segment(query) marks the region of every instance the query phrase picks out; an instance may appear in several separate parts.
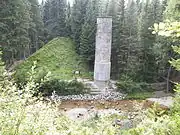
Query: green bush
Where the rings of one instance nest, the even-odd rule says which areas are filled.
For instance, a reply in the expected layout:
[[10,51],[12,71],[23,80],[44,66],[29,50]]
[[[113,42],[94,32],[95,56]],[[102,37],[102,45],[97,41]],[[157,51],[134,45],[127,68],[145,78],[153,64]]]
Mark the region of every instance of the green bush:
[[[34,82],[33,76],[29,76],[29,80],[24,87],[20,91],[12,81],[6,80],[6,86],[0,84],[0,135],[71,135],[93,135],[98,134],[109,135],[113,135],[117,133],[119,129],[113,126],[112,123],[115,117],[110,117],[100,116],[96,119],[85,121],[75,121],[71,120],[64,116],[60,113],[58,108],[59,104],[53,103],[49,101],[44,101],[37,97],[33,96],[36,91],[41,85],[41,83]],[[68,83],[69,89],[73,89],[78,82],[76,81],[72,81]],[[33,66],[30,75],[32,75],[36,72],[33,70],[35,66]],[[44,85],[44,80],[42,80],[42,84]]]
[[118,88],[118,90],[123,91],[121,92],[132,93],[142,91],[148,91],[152,89],[150,87],[147,83],[143,82],[135,82],[129,77],[124,75],[124,76],[121,77],[120,81],[116,84]]
[[179,116],[180,114],[180,84],[177,84],[176,86],[175,93],[176,91],[176,95],[174,99],[174,105],[172,109],[172,110],[174,113],[179,112]]
[[68,81],[64,81],[56,79],[52,79],[54,80],[50,80],[43,83],[39,89],[39,91],[43,93],[44,96],[48,96],[52,94],[55,90],[56,94],[61,95],[74,95],[83,94],[87,92],[87,88],[85,88],[84,84],[80,82],[79,82],[76,80]]
[[28,84],[28,83],[33,81],[36,85],[36,91],[34,91],[34,96],[36,96],[40,94],[40,93],[44,96],[49,96],[54,92],[59,95],[74,95],[83,94],[87,92],[88,92],[88,90],[83,83],[79,82],[75,79],[71,81],[66,81],[53,78],[51,72],[46,72],[48,74],[45,74],[45,72],[43,72],[40,74],[40,70],[39,72],[36,70],[37,66],[37,62],[35,61],[33,66],[31,68],[30,72],[27,73],[28,78],[27,76],[25,83],[20,83],[16,81],[16,82],[19,86],[20,89],[24,89],[22,88]]

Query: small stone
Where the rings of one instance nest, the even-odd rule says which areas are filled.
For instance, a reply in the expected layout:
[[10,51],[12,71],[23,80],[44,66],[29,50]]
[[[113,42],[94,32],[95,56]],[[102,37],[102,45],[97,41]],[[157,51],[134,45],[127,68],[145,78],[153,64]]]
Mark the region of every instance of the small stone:
[[79,113],[78,116],[82,116],[81,117],[85,115],[81,113]]
[[108,106],[105,106],[105,109],[108,109]]
[[67,110],[65,107],[64,109],[65,113]]
[[102,102],[100,103],[103,105],[106,103]]
[[117,120],[119,119],[115,120],[115,124],[119,126],[123,125],[121,124],[121,120]]

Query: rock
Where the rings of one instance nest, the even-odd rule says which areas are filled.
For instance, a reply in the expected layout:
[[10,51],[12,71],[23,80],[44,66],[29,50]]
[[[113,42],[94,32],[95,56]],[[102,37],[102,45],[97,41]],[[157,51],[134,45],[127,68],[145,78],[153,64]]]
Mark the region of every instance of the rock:
[[85,115],[81,113],[77,114],[80,116],[84,116]]
[[106,109],[108,109],[108,106],[103,107]]
[[87,120],[85,119],[89,118],[88,111],[86,108],[76,108],[72,109],[66,112],[66,114],[69,118],[73,120],[77,120],[77,118],[81,120]]
[[100,104],[105,105],[105,102],[103,101],[101,101]]
[[173,97],[169,96],[169,97],[155,98],[148,98],[147,100],[148,102],[157,103],[162,106],[164,107],[171,108],[173,104]]
[[122,126],[121,123],[122,125],[121,120],[117,120],[119,119],[115,120],[115,125]]
[[125,130],[129,129],[133,127],[133,124],[131,120],[121,120],[118,124],[120,125],[120,129],[124,129]]
[[95,110],[96,109],[91,110],[84,108],[75,108],[70,110],[66,112],[65,111],[65,115],[69,118],[73,120],[78,120],[78,121],[80,120],[85,121],[91,118],[95,117],[99,116],[98,117],[102,116],[106,116],[114,114],[118,114],[119,115],[118,111],[117,111],[113,109],[109,109]]
[[64,109],[65,113],[67,110],[65,107]]
[[[69,100],[76,101],[74,100],[85,101],[92,101],[89,103],[93,104],[95,102],[91,100],[111,100],[113,101],[123,99],[124,96],[125,98],[125,95],[121,93],[112,91],[110,92],[103,93],[96,95],[87,94],[81,95],[73,95],[63,96],[59,96],[54,94],[54,95],[50,97],[50,100],[55,101],[65,101]],[[119,104],[117,101],[117,105]]]

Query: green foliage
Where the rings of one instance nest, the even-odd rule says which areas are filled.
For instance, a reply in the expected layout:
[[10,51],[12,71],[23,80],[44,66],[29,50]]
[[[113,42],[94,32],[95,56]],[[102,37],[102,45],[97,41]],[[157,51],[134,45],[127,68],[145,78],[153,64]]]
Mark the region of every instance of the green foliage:
[[25,59],[35,51],[40,48],[43,44],[42,39],[43,41],[43,33],[44,35],[42,20],[41,21],[40,11],[38,5],[38,1],[36,0],[12,0],[14,1],[8,0],[2,0],[0,4],[1,4],[0,15],[1,20],[0,27],[0,40],[2,47],[3,55],[3,59],[8,66],[14,64],[15,61]]
[[126,99],[133,99],[134,100],[135,99],[144,100],[148,98],[151,98],[153,96],[153,92],[143,91],[138,91],[129,93],[128,94],[125,98]]
[[43,19],[45,26],[45,27],[48,31],[49,34],[51,38],[54,38],[58,36],[65,37],[70,33],[67,33],[66,26],[66,12],[67,4],[67,0],[47,0],[43,6],[43,10],[44,8],[42,15],[43,13]]
[[86,15],[84,23],[82,26],[82,29],[80,37],[80,43],[79,50],[80,56],[84,59],[89,62],[89,67],[94,68],[92,65],[94,65],[95,53],[95,44],[96,34],[95,36],[96,30],[96,26],[97,28],[96,22],[98,14],[98,8],[99,2],[96,0],[89,0],[88,5],[89,5],[86,10]]
[[[158,135],[179,135],[180,131],[180,86],[178,83],[175,90],[176,92],[176,96],[174,100],[174,104],[172,109],[171,107],[170,113],[164,115],[164,112],[162,111],[157,111],[157,109],[152,109],[150,110],[148,115],[147,115],[143,118],[141,123],[137,125],[137,127],[128,131],[128,134],[126,131],[126,134],[137,135],[147,134]],[[159,35],[173,38],[175,40],[179,40],[179,36],[178,35],[180,29],[179,25],[180,23],[178,22],[170,23],[160,23],[159,25],[155,24],[155,32],[158,32]],[[172,66],[174,66],[175,69],[179,71],[179,64],[180,62],[178,58],[177,60],[173,60],[170,62]],[[174,51],[178,53],[178,55],[180,54],[179,49],[180,47],[178,46],[173,46]]]
[[114,117],[112,116],[98,116],[100,117],[95,117],[86,121],[78,122],[74,122],[65,118],[62,119],[62,118],[59,119],[57,124],[57,128],[60,130],[59,133],[67,135],[67,134],[76,135],[93,135],[98,134],[109,135],[113,135],[118,134],[119,130],[118,127],[114,127],[112,122],[114,119]]
[[52,95],[53,91],[54,92],[58,95],[75,95],[87,93],[87,89],[85,87],[83,83],[79,82],[76,80],[68,81],[64,81],[56,79],[52,79],[54,80],[50,80],[43,83],[42,85],[39,89],[39,90],[44,96],[48,96]]
[[165,18],[167,19],[176,20],[180,21],[180,4],[179,0],[168,0],[167,5],[168,5],[164,14],[165,14]]
[[[2,53],[0,49],[0,78],[3,78],[3,75],[5,71],[5,68],[4,63],[1,58],[2,58],[1,55],[2,57]],[[3,79],[0,79],[0,81],[3,81]]]
[[44,76],[50,71],[53,79],[66,80],[70,80],[74,78],[74,71],[80,71],[82,76],[88,76],[86,72],[87,71],[86,66],[83,62],[81,62],[78,56],[75,51],[73,42],[70,39],[66,38],[55,38],[55,39],[51,41],[46,45],[25,61],[17,67],[15,75],[15,79],[19,82],[26,82],[28,76],[27,72],[29,72],[30,71],[34,61],[37,61],[37,66],[35,69],[37,74],[36,75],[37,80],[38,80]]
[[[111,135],[118,133],[119,129],[113,126],[112,121],[118,116],[101,116],[95,117],[86,121],[75,121],[71,120],[64,116],[59,112],[58,105],[57,103],[53,104],[50,102],[41,100],[41,96],[40,98],[34,97],[34,93],[35,93],[34,89],[41,85],[34,82],[34,76],[35,72],[34,70],[36,63],[32,68],[31,72],[29,72],[30,76],[29,77],[29,81],[26,86],[25,86],[20,91],[13,82],[9,81],[5,87],[0,87],[0,126],[0,134],[5,135],[41,135],[48,134],[46,135],[53,134],[51,135],[60,134],[68,135],[66,134],[77,135],[92,135],[96,134]],[[76,82],[71,82],[70,84],[72,88]]]
[[119,90],[123,92],[129,93],[133,93],[146,91],[151,90],[148,84],[144,82],[138,83],[140,82],[134,82],[129,76],[123,75],[125,76],[122,76],[120,80],[117,84]]
[[1,17],[0,34],[0,39],[3,51],[3,58],[6,62],[6,64],[11,64],[13,63],[15,59],[24,58],[28,55],[27,49],[29,46],[30,41],[29,36],[28,30],[30,26],[30,23],[29,23],[31,19],[30,14],[30,8],[28,0],[16,0],[12,1],[10,0],[4,1],[4,0],[1,2],[0,19]]
[[41,16],[40,11],[39,4],[38,0],[29,0],[30,6],[31,6],[30,10],[30,14],[31,20],[30,27],[28,31],[29,33],[29,37],[31,41],[30,46],[30,54],[32,54],[42,47],[44,44],[44,40],[45,40],[43,36],[44,36],[44,26]]
[[[128,131],[128,134],[133,135],[146,135],[144,134],[151,135],[178,135],[179,133],[179,124],[177,123],[178,121],[178,119],[174,120],[170,117],[167,115],[163,115],[165,116],[160,117],[157,119],[155,120],[157,121],[150,119],[152,118],[145,117],[143,121],[139,124],[138,125],[135,129],[132,129]],[[178,118],[177,116],[176,118]]]
[[76,44],[76,50],[79,55],[80,53],[80,49],[79,51],[80,47],[79,49],[80,45],[80,38],[82,31],[82,27],[85,21],[86,14],[86,10],[88,6],[88,1],[90,0],[75,0],[73,4],[72,10],[71,21],[72,37],[73,39]]

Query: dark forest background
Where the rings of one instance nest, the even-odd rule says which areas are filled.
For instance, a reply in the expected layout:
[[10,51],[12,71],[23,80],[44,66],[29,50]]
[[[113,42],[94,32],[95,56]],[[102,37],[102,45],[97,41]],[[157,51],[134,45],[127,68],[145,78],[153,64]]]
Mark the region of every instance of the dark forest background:
[[123,76],[127,76],[131,78],[135,81],[141,81],[151,83],[164,81],[170,77],[176,81],[178,74],[167,62],[173,57],[176,57],[172,50],[171,45],[177,45],[179,41],[175,41],[153,34],[153,24],[167,20],[165,19],[174,20],[180,20],[178,12],[180,9],[180,5],[178,0],[108,0],[74,0],[73,6],[65,0],[47,0],[39,4],[37,0],[0,0],[0,44],[3,50],[3,59],[6,64],[6,67],[9,68],[19,61],[25,60],[49,41],[56,37],[69,37],[73,39],[75,43],[76,52],[88,63],[90,71],[93,71],[95,48],[96,24],[96,20],[98,16],[112,16],[113,20],[113,30],[112,53],[112,79],[119,79]]

